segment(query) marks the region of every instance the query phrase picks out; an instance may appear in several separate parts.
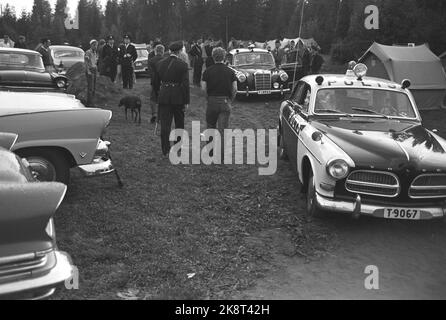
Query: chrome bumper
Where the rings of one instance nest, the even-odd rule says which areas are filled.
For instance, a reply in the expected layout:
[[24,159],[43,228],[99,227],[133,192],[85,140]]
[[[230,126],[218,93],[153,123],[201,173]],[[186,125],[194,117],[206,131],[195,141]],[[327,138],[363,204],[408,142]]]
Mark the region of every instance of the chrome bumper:
[[79,167],[80,170],[82,174],[86,177],[94,177],[106,175],[113,173],[115,170],[113,166],[112,162],[110,159],[106,160],[100,159],[95,159],[93,163],[88,165],[80,166]]
[[[384,209],[386,205],[363,204],[359,194],[355,202],[340,201],[324,197],[317,193],[316,196],[316,203],[319,209],[330,212],[348,214],[355,216],[353,217],[366,216],[376,218],[384,218]],[[415,205],[414,208],[407,208],[410,209],[418,209],[421,213],[421,220],[428,220],[444,218],[446,217],[446,203],[442,208],[441,206],[435,207],[424,207],[419,205]],[[400,207],[398,206],[393,206],[390,204],[386,207]]]
[[92,163],[87,165],[79,166],[81,173],[86,177],[94,177],[106,175],[113,173],[115,170],[111,161],[110,156],[109,150],[110,142],[106,141],[99,140],[95,154],[94,159]]
[[0,284],[0,296],[17,295],[26,292],[39,291],[37,290],[48,288],[45,294],[34,299],[41,299],[49,297],[54,292],[56,287],[72,277],[73,267],[71,264],[69,256],[65,253],[57,251],[56,250],[55,255],[57,263],[55,267],[46,275],[36,278],[32,278],[20,281],[3,284]]
[[259,90],[248,90],[242,91],[244,90],[239,90],[238,89],[237,94],[241,95],[243,94],[247,96],[252,95],[270,95],[268,94],[259,94],[259,92],[265,91],[269,91],[271,95],[272,94],[282,94],[289,93],[291,90],[288,88],[285,88],[281,89],[263,90],[257,91]]

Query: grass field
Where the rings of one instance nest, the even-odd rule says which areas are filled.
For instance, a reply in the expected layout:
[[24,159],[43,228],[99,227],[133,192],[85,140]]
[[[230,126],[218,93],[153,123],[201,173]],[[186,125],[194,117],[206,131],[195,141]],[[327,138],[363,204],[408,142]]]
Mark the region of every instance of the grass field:
[[[124,179],[125,189],[119,189],[114,176],[95,179],[82,179],[75,170],[68,194],[56,218],[59,248],[70,254],[80,273],[80,289],[71,291],[61,290],[56,294],[55,299],[213,299],[234,297],[276,268],[275,255],[279,249],[282,254],[314,259],[328,253],[336,247],[336,234],[320,222],[306,223],[304,216],[304,202],[301,198],[299,184],[288,163],[280,161],[277,175],[260,178],[257,166],[173,166],[161,156],[160,142],[149,123],[148,98],[148,80],[140,78],[133,93],[144,97],[143,124],[139,126],[125,120],[123,111],[117,107],[120,96],[113,94],[104,107],[113,111],[114,115],[106,136],[112,143],[112,153],[115,165]],[[276,129],[280,102],[276,100],[267,101],[252,100],[236,104],[231,121],[231,128]],[[205,101],[198,89],[193,89],[191,106],[187,114],[186,124],[190,127],[192,121],[204,121]],[[423,113],[426,126],[446,132],[445,110]],[[284,246],[277,245],[281,238],[292,245]]]

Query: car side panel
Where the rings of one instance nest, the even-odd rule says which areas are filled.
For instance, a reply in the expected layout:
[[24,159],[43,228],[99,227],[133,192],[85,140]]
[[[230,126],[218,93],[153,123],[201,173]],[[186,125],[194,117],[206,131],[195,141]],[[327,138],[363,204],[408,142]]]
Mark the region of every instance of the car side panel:
[[16,132],[19,136],[15,146],[12,148],[15,152],[25,148],[36,147],[58,147],[68,150],[72,155],[77,165],[86,165],[92,162],[98,141],[104,129],[110,121],[112,113],[109,111],[97,109],[80,109],[77,110],[46,112],[12,115],[0,117],[0,130],[8,132]]

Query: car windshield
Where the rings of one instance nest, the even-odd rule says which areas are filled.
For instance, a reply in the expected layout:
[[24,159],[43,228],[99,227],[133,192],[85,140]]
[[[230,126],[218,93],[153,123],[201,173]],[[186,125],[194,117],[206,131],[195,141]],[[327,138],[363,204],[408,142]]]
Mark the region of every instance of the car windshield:
[[30,69],[34,70],[38,69],[39,70],[44,70],[44,67],[42,59],[40,55],[31,53],[26,53],[0,52],[0,70],[8,70],[12,69],[17,70],[30,70]]
[[148,58],[148,51],[145,49],[138,49],[137,52],[139,60],[141,58]]
[[318,91],[315,106],[315,114],[342,114],[358,116],[383,117],[390,118],[394,117],[401,118],[416,118],[416,113],[412,104],[407,94],[400,92],[387,90],[354,88],[340,88],[336,89],[323,89]]
[[237,54],[234,58],[234,66],[241,66],[262,65],[268,65],[275,66],[274,59],[272,55],[273,54],[268,53],[248,52],[250,53],[243,53]]
[[66,49],[64,50],[55,50],[54,53],[54,58],[58,59],[67,58],[72,58],[70,59],[79,58],[81,61],[84,57],[84,53],[82,51],[74,50],[70,50]]

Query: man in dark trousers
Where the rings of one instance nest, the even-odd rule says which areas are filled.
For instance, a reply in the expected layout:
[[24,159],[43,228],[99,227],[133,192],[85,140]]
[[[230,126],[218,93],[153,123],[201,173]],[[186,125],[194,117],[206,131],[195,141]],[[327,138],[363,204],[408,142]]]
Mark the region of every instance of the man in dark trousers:
[[156,67],[159,62],[164,59],[165,49],[164,45],[158,44],[155,48],[154,52],[156,56],[149,58],[148,63],[148,72],[151,79],[151,83],[150,104],[152,113],[152,117],[150,121],[153,124],[157,122],[158,118],[158,98],[156,93],[154,89],[154,82]]
[[189,53],[194,59],[194,66],[193,81],[194,85],[199,86],[200,86],[204,60],[203,62],[202,41],[200,38],[194,45]]
[[120,46],[119,51],[119,62],[121,66],[122,79],[123,83],[123,89],[133,89],[134,79],[134,64],[138,57],[137,51],[134,45],[131,44],[131,39],[129,35],[124,35],[124,44]]
[[[172,54],[167,58],[162,60],[157,64],[153,82],[155,93],[158,97],[159,109],[159,116],[161,124],[161,139],[163,155],[167,157],[170,152],[171,146],[169,138],[171,131],[172,120],[175,119],[175,125],[176,129],[184,129],[185,111],[190,102],[189,66],[179,58],[180,51],[183,49],[183,41],[173,42],[169,48]],[[179,143],[181,139],[176,142]]]
[[119,53],[117,46],[115,45],[115,41],[113,36],[109,36],[107,39],[107,44],[103,47],[102,52],[102,70],[101,75],[105,76],[110,78],[113,83],[115,82],[117,74],[118,61],[118,57]]

